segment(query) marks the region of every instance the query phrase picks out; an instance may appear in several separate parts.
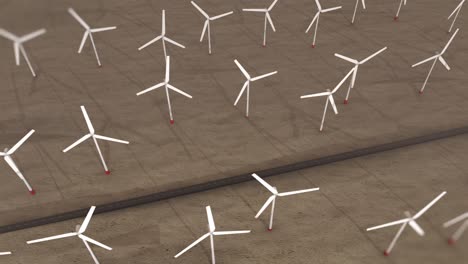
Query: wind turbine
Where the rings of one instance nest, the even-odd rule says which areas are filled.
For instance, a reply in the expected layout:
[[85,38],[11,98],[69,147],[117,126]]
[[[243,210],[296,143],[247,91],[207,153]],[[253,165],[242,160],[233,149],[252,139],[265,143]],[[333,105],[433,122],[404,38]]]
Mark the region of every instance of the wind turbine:
[[439,53],[438,52],[433,56],[415,64],[411,67],[416,67],[432,60],[433,60],[433,63],[426,78],[422,87],[418,93],[422,94],[424,90],[430,76],[432,72],[437,61],[438,61],[443,64],[446,69],[450,71],[450,67],[442,56],[446,51],[453,40],[457,34],[459,30],[458,28],[451,37],[446,45],[443,50]]
[[[354,24],[356,14],[359,3],[360,0],[356,0],[356,2],[353,15],[352,20],[352,24]],[[361,0],[361,3],[364,10],[366,9],[366,7],[365,0]]]
[[402,5],[405,5],[406,7],[407,1],[408,0],[401,0],[396,14],[394,18],[394,21],[397,21],[398,20],[400,11],[402,7]]
[[75,232],[67,233],[55,236],[48,237],[31,241],[27,241],[27,244],[32,244],[39,243],[52,240],[60,239],[70,237],[77,237],[81,239],[85,245],[91,256],[96,264],[100,264],[98,260],[91,248],[89,243],[93,244],[110,251],[112,248],[84,235],[84,233],[88,226],[96,207],[92,206],[89,211],[85,219],[81,225],[76,225]]
[[273,9],[276,4],[278,0],[274,0],[272,4],[266,9],[243,9],[243,11],[248,12],[256,12],[265,13],[264,28],[264,32],[263,47],[266,47],[266,40],[267,24],[267,20],[270,25],[274,33],[276,30],[269,12]]
[[447,228],[459,223],[463,221],[463,222],[453,235],[451,237],[448,241],[449,244],[454,244],[463,234],[468,227],[468,212],[467,212],[463,214],[451,220],[450,220],[443,224],[444,228]]
[[354,72],[354,68],[350,70],[350,71],[333,90],[327,89],[327,91],[325,92],[306,95],[301,96],[300,98],[303,99],[316,97],[327,96],[326,104],[325,105],[321,123],[320,130],[321,132],[323,129],[323,127],[326,114],[328,106],[328,103],[330,103],[336,115],[338,112],[333,96],[333,95],[342,85],[350,75]]
[[199,6],[193,1],[191,1],[192,4],[206,19],[201,35],[200,42],[202,42],[205,35],[205,32],[208,31],[207,36],[208,34],[208,40],[209,54],[211,54],[211,34],[210,21],[213,21],[226,16],[233,14],[233,11],[225,13],[222,14],[217,16],[211,17]]
[[365,63],[373,58],[387,49],[387,47],[385,47],[366,58],[360,61],[344,56],[337,53],[335,53],[335,56],[344,60],[352,63],[356,65],[353,68],[353,73],[351,81],[347,92],[346,99],[344,100],[344,104],[347,104],[348,102],[350,91],[354,86],[359,66]]
[[32,130],[27,134],[10,149],[6,148],[5,147],[4,152],[0,152],[0,154],[11,168],[24,183],[26,186],[31,195],[35,195],[35,191],[30,185],[16,165],[11,156],[18,149],[35,131],[36,130]]
[[136,95],[138,96],[146,93],[159,88],[164,87],[166,94],[170,117],[170,123],[174,125],[174,120],[172,112],[171,102],[169,94],[169,89],[191,99],[192,97],[191,95],[173,86],[169,83],[170,79],[170,58],[171,57],[167,56],[166,61],[166,73],[164,82],[159,83],[151,87],[137,93]]
[[0,252],[0,256],[10,255],[13,253],[11,252]]
[[230,235],[235,234],[243,234],[252,232],[250,230],[234,231],[216,231],[214,220],[210,206],[206,206],[207,217],[208,219],[208,224],[209,232],[205,234],[198,239],[180,252],[176,255],[175,254],[174,258],[177,258],[207,238],[210,237],[211,250],[212,264],[215,264],[214,242],[214,236]]
[[315,23],[315,29],[313,39],[312,48],[315,48],[316,38],[318,27],[320,14],[322,13],[326,13],[332,11],[337,10],[342,8],[342,6],[339,6],[326,9],[322,9],[322,7],[319,1],[320,0],[315,0],[318,10],[316,14],[308,27],[305,32],[308,33],[314,23]]
[[78,21],[85,30],[80,46],[77,53],[81,53],[85,43],[89,36],[97,61],[99,67],[101,67],[102,66],[97,52],[96,46],[94,42],[93,33],[95,33],[112,30],[116,29],[118,27],[112,26],[114,27],[93,28],[92,28],[77,14],[73,8],[68,8],[68,12]]
[[129,142],[96,134],[95,135],[95,130],[91,122],[86,110],[84,106],[81,106],[81,109],[88,128],[89,129],[89,133],[82,137],[62,151],[65,153],[72,149],[86,140],[90,138],[92,138],[93,141],[96,147],[103,166],[106,174],[110,174],[110,172],[106,164],[99,146],[97,139],[114,142],[124,144],[129,144]]
[[255,217],[256,219],[264,212],[267,207],[271,204],[271,209],[270,220],[269,224],[268,231],[272,231],[273,222],[273,218],[276,200],[277,196],[282,197],[309,192],[318,191],[319,189],[320,188],[316,188],[300,190],[288,192],[279,193],[276,188],[272,186],[265,181],[256,174],[254,173],[251,175],[260,183],[272,193],[272,194],[258,212],[256,216]]
[[419,218],[428,210],[439,200],[447,193],[444,191],[438,196],[417,213],[413,216],[407,211],[403,214],[407,217],[402,219],[385,224],[373,227],[367,229],[367,231],[371,231],[391,226],[400,225],[401,226],[396,235],[391,242],[388,248],[384,251],[384,255],[387,256],[389,255],[398,239],[408,224],[419,236],[424,236],[425,234],[424,230],[417,224],[415,220]]
[[13,45],[16,65],[19,66],[20,64],[20,51],[23,56],[34,78],[35,76],[36,78],[36,74],[31,64],[24,48],[23,43],[33,39],[41,35],[46,33],[46,29],[40,29],[31,33],[25,35],[21,37],[19,37],[9,32],[2,28],[0,28],[0,36],[1,36],[10,40],[13,41]]
[[455,13],[455,16],[450,27],[448,32],[451,32],[452,29],[462,8],[464,3],[467,1],[465,0],[461,0],[461,2],[459,4],[450,15],[448,18],[449,20]]
[[181,48],[184,48],[185,50],[185,46],[167,37],[166,36],[166,27],[165,14],[165,10],[162,10],[162,19],[161,34],[140,47],[137,49],[140,51],[143,49],[156,42],[161,39],[164,52],[164,57],[167,58],[166,45],[166,41]]
[[247,79],[242,88],[234,104],[234,106],[236,106],[245,90],[247,90],[246,101],[246,117],[250,116],[249,115],[249,111],[250,93],[250,82],[253,82],[267,77],[273,75],[277,73],[277,71],[272,72],[252,78],[238,61],[235,59],[234,61],[235,63],[246,78]]

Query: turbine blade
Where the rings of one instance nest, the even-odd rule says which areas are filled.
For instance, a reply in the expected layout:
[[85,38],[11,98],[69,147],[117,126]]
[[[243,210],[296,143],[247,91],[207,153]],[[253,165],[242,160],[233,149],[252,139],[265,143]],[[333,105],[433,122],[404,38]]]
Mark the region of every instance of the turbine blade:
[[87,125],[90,132],[90,134],[94,134],[95,131],[93,126],[88,115],[86,110],[84,106],[81,106],[81,109],[85,120]]
[[5,255],[10,255],[13,253],[11,252],[0,252],[0,256]]
[[167,41],[172,44],[177,46],[181,48],[185,48],[185,46],[173,40],[168,38],[169,37],[164,37],[164,40]]
[[319,10],[322,10],[322,7],[319,1],[320,0],[315,0],[317,6]]
[[348,73],[340,82],[331,92],[331,94],[335,93],[343,84],[348,78],[355,70],[355,68],[354,68],[352,69],[348,72]]
[[113,138],[100,135],[95,135],[94,134],[95,138],[108,141],[124,144],[129,144],[129,142],[127,141],[122,140]]
[[206,211],[209,225],[209,229],[211,233],[212,232],[216,229],[213,216],[211,209],[211,207],[210,206],[206,206]]
[[59,235],[43,238],[35,240],[27,241],[27,244],[41,243],[42,242],[59,239],[75,236],[76,236],[79,234],[75,232],[72,233],[67,233]]
[[193,1],[191,1],[191,4],[202,14],[205,18],[209,19],[209,17],[207,13],[199,6]]
[[304,95],[300,97],[301,99],[310,98],[316,97],[327,96],[331,95],[331,92],[321,92],[323,93],[318,93],[306,95]]
[[174,258],[178,258],[180,255],[184,254],[184,253],[192,248],[205,239],[209,236],[210,236],[210,233],[206,233],[206,234],[202,236],[187,247],[181,251],[176,255],[175,254]]
[[250,80],[251,77],[250,76],[240,63],[239,63],[236,58],[234,61],[237,66],[248,80]]
[[387,49],[387,47],[385,47],[381,49],[365,59],[360,62],[360,64],[362,64],[368,61],[373,58]]
[[62,151],[65,153],[72,149],[89,138],[91,137],[91,134],[88,134],[86,135],[81,138],[65,149]]
[[327,8],[329,9],[324,9],[320,12],[322,13],[326,13],[328,12],[337,10],[342,8],[342,6],[336,6],[338,7]]
[[461,215],[460,215],[455,218],[444,223],[443,226],[445,228],[449,227],[462,221],[468,218],[468,212],[466,213],[465,213]]
[[75,19],[76,20],[86,29],[90,29],[89,25],[77,14],[73,8],[68,8],[68,11]]
[[36,130],[32,129],[18,142],[10,149],[7,152],[8,155],[10,155],[14,153],[23,143],[24,145],[24,143],[35,131]]
[[335,114],[338,114],[338,112],[334,99],[332,94],[328,97],[328,101],[329,100],[331,104]]
[[19,66],[20,64],[20,48],[19,46],[20,44],[16,42],[14,44],[14,52],[16,65]]
[[110,251],[111,249],[112,251],[112,248],[104,244],[99,242],[84,235],[81,234],[78,236],[82,239],[87,241],[88,242],[93,244]]
[[170,84],[167,84],[167,87],[172,90],[176,92],[189,98],[191,98],[193,97],[189,94],[175,87]]
[[43,28],[33,32],[21,37],[19,40],[21,42],[25,42],[35,38],[46,33],[46,29]]
[[81,226],[78,232],[79,233],[81,234],[86,231],[87,228],[89,224],[95,210],[96,206],[92,206],[89,210],[86,217]]
[[438,59],[445,67],[447,70],[451,70],[451,69],[450,67],[442,56],[439,56]]
[[449,40],[444,48],[441,53],[441,55],[445,53],[448,48],[457,34],[459,30],[458,27],[456,30]]
[[305,32],[307,33],[315,22],[319,16],[320,12],[317,12],[313,19],[309,25]]
[[[361,0],[363,8],[363,9],[367,9],[366,8],[365,0]],[[406,1],[407,0],[405,0],[405,1]]]
[[426,235],[425,234],[424,230],[414,221],[412,220],[407,223],[411,226],[410,227],[419,235],[422,236]]
[[371,228],[367,228],[366,231],[370,231],[379,229],[383,228],[400,224],[402,224],[409,221],[409,219],[407,218],[399,220],[396,221],[381,225],[372,227]]
[[209,20],[206,20],[204,24],[204,25],[200,39],[200,41],[201,43],[203,39],[208,26]]
[[18,37],[2,28],[0,28],[0,36],[1,36],[8,39],[12,41],[17,41],[18,39]]
[[420,217],[428,210],[437,202],[448,192],[445,191],[440,194],[428,204],[415,215],[413,217],[414,220],[418,219]]
[[250,12],[266,12],[269,10],[265,9],[242,9],[243,11]]
[[276,30],[270,15],[267,11],[266,16],[268,21],[273,31],[276,32]]
[[437,58],[438,56],[439,58],[439,55],[435,55],[433,56],[428,58],[417,63],[413,65],[412,66],[412,67],[416,67],[427,62]]
[[78,48],[78,53],[82,53],[81,52],[84,46],[89,35],[89,31],[85,31],[81,42],[80,45],[79,50]]
[[259,76],[252,78],[251,81],[255,81],[268,77],[272,75],[277,74],[277,71],[273,71],[275,72],[272,72]]
[[161,83],[160,83],[151,87],[148,88],[144,90],[137,93],[136,95],[138,96],[146,93],[150,91],[154,90],[163,86],[167,83],[163,82]]
[[358,64],[358,61],[345,56],[337,53],[334,54],[334,55],[339,58],[345,60],[354,64]]
[[220,15],[216,16],[210,18],[210,20],[216,20],[223,17],[230,15],[234,13],[233,11],[229,11],[231,12],[224,13]]
[[465,1],[461,1],[450,15],[448,18],[449,20],[458,10],[459,9],[460,9],[464,2]]
[[146,43],[137,49],[140,50],[141,50],[147,47],[155,42],[159,40],[164,36],[160,35]]
[[111,26],[113,27],[106,27],[93,29],[89,30],[93,33],[101,32],[106,31],[113,30],[117,28],[116,26]]
[[240,231],[221,231],[215,232],[212,234],[217,235],[227,235],[240,234],[244,234],[249,233],[252,231],[250,230],[242,230]]
[[274,194],[278,194],[277,190],[272,186],[266,182],[266,181],[261,178],[255,173],[253,173],[252,176],[260,183],[272,193]]
[[234,104],[234,106],[236,106],[241,97],[245,90],[247,86],[249,81],[247,80],[244,84]]
[[279,0],[274,0],[274,2],[269,6],[268,11],[271,11],[274,7],[278,1]]
[[271,196],[270,196],[258,212],[255,217],[256,218],[258,218],[265,210],[272,202],[275,198],[275,196],[273,195]]
[[317,191],[320,189],[318,188],[310,188],[312,189],[308,189],[295,191],[280,193],[277,195],[282,196],[286,196],[298,194],[309,192]]
[[165,10],[162,10],[162,34],[160,35],[164,36],[166,32],[166,25],[165,21],[166,23],[165,14]]

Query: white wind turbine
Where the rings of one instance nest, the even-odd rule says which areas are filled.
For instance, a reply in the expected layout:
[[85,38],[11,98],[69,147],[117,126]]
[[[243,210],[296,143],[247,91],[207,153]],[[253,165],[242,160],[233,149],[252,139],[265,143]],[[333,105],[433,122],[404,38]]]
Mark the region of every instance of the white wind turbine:
[[326,13],[332,11],[337,10],[342,8],[342,6],[339,6],[326,9],[322,9],[322,7],[319,1],[320,0],[315,0],[318,10],[316,14],[311,22],[305,32],[308,33],[314,23],[315,23],[315,29],[313,39],[312,48],[315,48],[316,38],[318,27],[320,15],[322,13]]
[[330,103],[336,115],[338,112],[333,96],[333,95],[342,85],[350,75],[354,72],[354,68],[349,71],[348,73],[334,89],[330,91],[328,88],[326,92],[325,92],[306,95],[299,97],[302,99],[311,98],[316,97],[327,96],[326,104],[325,105],[321,123],[320,127],[320,131],[324,130],[323,129],[324,122],[327,111],[328,105]]
[[10,255],[13,253],[11,252],[0,252],[0,256]]
[[350,91],[354,86],[356,79],[357,73],[360,65],[364,64],[365,63],[373,58],[387,49],[387,47],[385,47],[366,58],[360,61],[341,55],[335,52],[335,56],[344,60],[352,63],[356,65],[353,68],[353,73],[351,81],[347,92],[346,99],[344,100],[344,104],[347,104],[349,99]]
[[273,9],[276,4],[278,0],[274,0],[272,4],[266,9],[243,9],[243,11],[248,12],[256,12],[265,13],[264,26],[264,30],[263,47],[266,47],[266,40],[267,24],[267,20],[270,25],[274,33],[276,30],[269,12]]
[[217,16],[211,17],[199,6],[193,1],[191,1],[192,4],[206,19],[201,35],[200,40],[200,42],[202,42],[205,35],[205,33],[207,30],[208,40],[209,54],[211,54],[211,31],[210,22],[229,15],[233,14],[233,11],[225,13],[222,14]]
[[246,117],[250,116],[249,115],[249,111],[250,93],[250,82],[253,82],[267,77],[273,75],[277,73],[277,71],[272,72],[262,75],[252,78],[251,77],[239,62],[238,62],[236,58],[234,61],[240,70],[246,78],[247,79],[242,88],[234,104],[234,106],[236,106],[245,90],[247,90],[246,101]]
[[77,237],[81,239],[85,245],[91,256],[96,264],[100,264],[98,260],[91,248],[89,243],[93,244],[110,251],[112,248],[84,235],[84,231],[85,232],[89,224],[96,207],[92,206],[89,211],[85,219],[81,225],[76,225],[75,232],[67,233],[55,236],[48,237],[31,241],[27,241],[27,244],[41,243],[42,242],[59,239],[71,237]]
[[166,36],[166,25],[165,14],[165,10],[162,10],[162,25],[161,34],[140,47],[137,49],[140,51],[143,49],[156,42],[161,39],[164,52],[164,57],[167,58],[166,45],[166,41],[181,48],[185,48],[185,46],[167,37]]
[[214,236],[230,235],[235,234],[244,234],[252,232],[250,230],[234,231],[216,231],[214,220],[210,206],[206,206],[207,217],[208,219],[208,224],[209,232],[205,234],[198,239],[180,252],[176,255],[175,254],[174,258],[177,258],[207,238],[210,237],[211,250],[212,264],[215,264],[214,242]]
[[19,66],[20,64],[20,53],[22,54],[34,78],[35,76],[36,78],[36,74],[31,64],[24,48],[23,43],[33,39],[41,35],[46,33],[46,29],[41,29],[28,34],[21,37],[19,37],[9,32],[4,29],[0,28],[0,36],[1,36],[10,40],[13,41],[14,54],[15,58],[16,65]]
[[124,144],[129,144],[129,142],[96,134],[95,135],[95,130],[91,122],[86,110],[84,106],[81,106],[81,109],[88,128],[89,129],[89,133],[79,139],[68,147],[63,150],[64,154],[65,153],[72,149],[86,140],[90,138],[92,138],[93,141],[95,145],[106,174],[110,174],[110,172],[106,164],[99,146],[97,139],[114,142]]
[[279,193],[276,188],[272,186],[265,181],[256,174],[255,173],[251,175],[260,183],[272,193],[272,194],[258,212],[255,218],[257,218],[264,212],[267,207],[271,204],[271,212],[269,226],[267,230],[272,231],[273,222],[273,218],[275,206],[276,199],[278,196],[281,197],[309,192],[318,191],[319,189],[320,188],[316,188],[300,190],[288,192]]
[[96,47],[93,36],[93,33],[95,33],[112,30],[118,28],[114,26],[110,27],[96,28],[92,28],[76,13],[74,9],[68,7],[68,11],[77,21],[85,30],[80,46],[77,53],[81,53],[84,46],[89,36],[97,61],[99,67],[101,67],[102,66],[100,61]]
[[405,5],[406,7],[407,1],[408,0],[401,0],[396,14],[394,18],[395,22],[396,21],[398,20],[400,11],[401,11],[402,5]]
[[367,231],[370,231],[397,225],[401,225],[401,226],[397,233],[391,242],[388,248],[384,251],[384,255],[388,256],[392,250],[396,243],[398,239],[408,224],[419,236],[424,236],[425,234],[424,230],[417,224],[415,220],[419,218],[447,193],[444,191],[438,196],[434,199],[422,209],[413,216],[407,211],[404,213],[406,218],[395,221],[385,224],[373,227],[367,229]]
[[4,152],[0,152],[0,154],[11,168],[24,183],[26,186],[31,195],[35,195],[35,191],[30,185],[16,165],[11,156],[18,149],[35,131],[36,130],[32,130],[27,134],[10,149],[6,148],[5,147]]
[[448,32],[451,32],[454,25],[461,10],[463,6],[466,1],[467,0],[462,0],[459,4],[450,15],[448,18],[449,20],[455,13],[455,16],[451,25]]
[[433,56],[415,64],[411,67],[416,67],[432,60],[433,60],[433,63],[426,78],[422,87],[418,93],[422,94],[425,88],[425,87],[437,61],[438,61],[443,64],[446,69],[449,70],[451,69],[443,57],[442,57],[457,34],[459,30],[458,28],[451,37],[444,48],[440,53],[436,52],[436,55]]
[[352,20],[352,24],[354,23],[357,10],[358,9],[359,1],[361,1],[362,6],[365,11],[366,7],[365,0],[356,0],[356,2],[353,15]]
[[169,89],[182,95],[191,99],[192,97],[191,95],[173,86],[169,83],[170,79],[170,56],[167,56],[166,61],[166,72],[164,81],[144,90],[137,93],[136,95],[138,96],[146,93],[159,88],[164,87],[166,94],[170,117],[170,123],[174,125],[174,118],[173,118],[171,102],[169,94]]
[[449,244],[453,244],[461,237],[468,227],[468,212],[465,213],[443,224],[444,228],[447,228],[459,223],[463,221],[463,222],[460,226],[451,237],[448,241]]

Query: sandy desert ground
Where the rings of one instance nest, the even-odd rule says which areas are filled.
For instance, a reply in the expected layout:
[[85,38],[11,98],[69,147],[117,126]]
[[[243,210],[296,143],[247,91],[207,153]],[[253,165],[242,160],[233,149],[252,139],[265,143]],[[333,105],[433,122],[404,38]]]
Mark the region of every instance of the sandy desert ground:
[[[283,192],[298,189],[320,187],[320,191],[287,197],[281,197],[277,202],[273,231],[268,233],[268,211],[257,220],[253,217],[269,196],[265,188],[254,181],[138,207],[94,216],[85,234],[112,247],[114,251],[106,251],[95,247],[95,252],[102,263],[210,263],[209,241],[204,242],[176,260],[173,256],[207,231],[205,205],[211,205],[218,230],[252,230],[251,234],[226,237],[216,237],[215,244],[218,263],[436,263],[464,263],[468,258],[465,248],[468,241],[468,235],[463,236],[454,246],[447,245],[447,240],[456,228],[444,229],[442,223],[466,211],[467,165],[462,156],[467,148],[468,135],[351,160],[268,178],[269,182]],[[6,263],[91,263],[91,259],[82,243],[77,239],[70,238],[65,240],[27,246],[25,241],[72,231],[84,219],[76,219],[55,224],[0,235],[0,250],[15,250],[14,255],[1,258]],[[402,218],[404,210],[409,210],[413,214],[444,190],[448,193],[418,221],[427,234],[420,238],[412,229],[406,229],[391,255],[385,258],[382,253],[399,228],[395,227],[367,233],[366,228]]]
[[[213,55],[207,55],[207,44],[197,42],[204,21],[188,1],[49,1],[1,0],[0,5],[0,26],[18,34],[24,34],[42,27],[48,30],[47,34],[26,44],[26,48],[38,72],[38,77],[33,79],[25,64],[15,67],[11,42],[0,40],[0,85],[2,109],[0,128],[2,146],[11,146],[32,128],[37,131],[13,157],[38,193],[30,197],[23,185],[6,164],[0,165],[1,225],[8,224],[144,194],[156,192],[327,155],[466,125],[468,118],[466,80],[467,44],[463,28],[467,18],[462,14],[457,23],[462,29],[445,57],[453,69],[449,72],[437,65],[424,95],[417,94],[430,66],[411,69],[411,65],[439,51],[449,38],[447,17],[458,1],[410,1],[401,14],[399,23],[392,20],[399,1],[370,1],[366,11],[359,11],[355,25],[349,25],[354,4],[349,1],[324,1],[323,6],[344,5],[342,10],[321,16],[316,49],[311,48],[312,35],[303,33],[316,10],[313,0],[280,1],[271,13],[278,32],[268,34],[267,48],[261,47],[263,20],[261,15],[240,12],[242,8],[267,6],[270,1],[196,1],[209,12],[215,14],[233,10],[235,14],[213,24]],[[352,66],[332,56],[336,52],[356,58],[362,58],[387,45],[387,51],[362,67],[349,105],[338,104],[340,115],[327,114],[326,129],[320,133],[318,129],[325,99],[300,100],[299,96],[333,88]],[[169,47],[172,62],[171,83],[194,96],[192,100],[176,95],[172,96],[176,124],[169,124],[166,100],[160,90],[137,98],[137,92],[161,81],[164,75],[164,60],[160,42],[138,53],[137,48],[160,33],[161,9],[166,9],[168,37],[186,45],[186,49]],[[111,176],[106,176],[90,141],[66,154],[60,151],[87,132],[79,105],[85,105],[98,132],[108,136],[129,140],[131,145],[101,144],[111,171]],[[91,24],[97,26],[118,26],[117,30],[95,35],[103,66],[98,68],[89,44],[81,55],[76,53],[83,31],[66,11],[70,5]],[[254,75],[277,70],[279,74],[253,84],[251,98],[251,116],[245,119],[243,101],[237,108],[232,105],[244,81],[243,77],[233,62],[236,58]],[[346,184],[357,184],[354,195],[361,196],[359,184],[350,170],[334,178],[327,174],[314,175],[314,180],[322,179],[321,185],[340,183],[336,193],[344,192]],[[433,196],[433,190],[410,196],[408,182],[395,182],[407,196],[401,200],[418,206]],[[397,179],[419,182],[421,175],[414,175],[404,167]],[[363,220],[386,220],[382,211],[374,216],[362,215]],[[430,163],[421,159],[415,166],[422,169]],[[343,88],[335,99],[341,103],[346,92]],[[374,239],[382,237],[381,248],[388,236],[378,233]],[[191,209],[195,213],[203,213],[201,205]],[[184,241],[182,234],[175,242],[180,247]],[[464,148],[460,149],[453,159],[462,157]],[[368,245],[375,257],[378,252]],[[460,187],[460,182],[450,182],[455,186]],[[154,206],[167,207],[166,202]],[[255,183],[247,183],[255,189]]]

